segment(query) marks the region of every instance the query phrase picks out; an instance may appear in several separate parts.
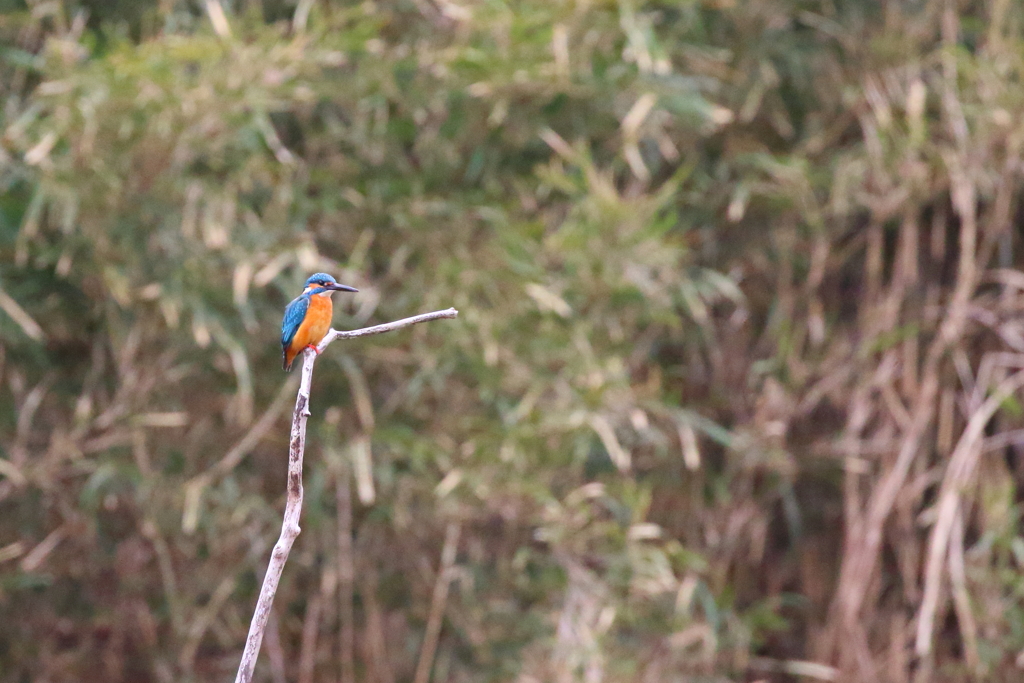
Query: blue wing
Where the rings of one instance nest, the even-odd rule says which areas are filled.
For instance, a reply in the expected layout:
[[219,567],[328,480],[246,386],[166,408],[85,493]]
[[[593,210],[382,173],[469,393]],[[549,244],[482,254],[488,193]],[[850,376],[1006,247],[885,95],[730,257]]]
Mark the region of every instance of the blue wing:
[[303,295],[298,297],[288,304],[285,310],[282,325],[282,347],[286,348],[292,341],[299,327],[305,318],[309,305],[309,296]]

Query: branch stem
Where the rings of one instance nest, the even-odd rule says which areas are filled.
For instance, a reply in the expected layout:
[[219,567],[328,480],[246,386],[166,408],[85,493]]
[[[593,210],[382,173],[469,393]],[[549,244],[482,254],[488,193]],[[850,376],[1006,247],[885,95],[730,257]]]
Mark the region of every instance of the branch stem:
[[336,339],[347,339],[393,331],[418,323],[432,320],[458,317],[457,309],[450,308],[379,325],[350,331],[331,330],[319,344],[316,353],[308,349],[304,351],[301,379],[292,419],[287,478],[287,497],[280,536],[273,549],[249,630],[236,678],[236,683],[251,683],[255,664],[283,570],[294,541],[300,532],[299,522],[303,498],[302,473],[307,419],[310,415],[309,400],[313,369],[317,355]]

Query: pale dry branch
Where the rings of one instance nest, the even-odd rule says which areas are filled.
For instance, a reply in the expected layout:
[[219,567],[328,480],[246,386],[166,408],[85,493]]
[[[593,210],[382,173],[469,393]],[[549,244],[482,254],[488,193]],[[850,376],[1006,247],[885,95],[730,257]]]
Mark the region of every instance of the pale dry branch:
[[348,464],[342,460],[339,464],[335,485],[338,524],[337,529],[337,542],[339,619],[340,623],[339,636],[340,683],[355,683],[354,654],[355,648],[354,601],[355,568],[352,535],[352,506],[350,486],[350,476]]
[[323,351],[330,343],[337,339],[349,339],[384,333],[403,328],[415,324],[440,319],[453,319],[458,316],[458,312],[454,307],[448,309],[422,314],[370,327],[347,331],[336,330],[332,329],[319,344],[317,349],[318,353]]
[[315,352],[305,349],[299,388],[292,420],[287,478],[287,497],[280,536],[273,550],[254,613],[236,677],[236,683],[249,683],[252,679],[253,671],[279,582],[292,545],[300,532],[299,522],[303,497],[302,468],[305,447],[306,425],[309,414],[309,400],[313,369],[317,357],[335,339],[347,339],[393,331],[418,323],[437,319],[457,317],[458,313],[453,307],[388,323],[352,331],[331,330],[320,343]]
[[964,647],[965,660],[971,670],[977,672],[981,664],[978,643],[978,627],[973,612],[967,588],[967,581],[965,564],[963,506],[957,512],[949,550],[949,570],[955,610]]
[[272,612],[267,625],[267,653],[270,666],[270,672],[272,683],[287,683],[287,675],[285,663],[285,657],[280,637],[279,620],[274,612]]
[[51,532],[31,551],[21,560],[20,567],[23,572],[32,572],[36,570],[57,547],[64,539],[68,534],[68,530],[67,525],[62,525]]
[[236,587],[235,577],[231,576],[224,579],[214,592],[209,601],[201,610],[190,626],[186,635],[185,644],[182,649],[179,658],[179,664],[182,670],[191,673],[194,669],[195,658],[204,637],[219,612]]
[[787,674],[791,676],[809,678],[822,681],[834,681],[839,680],[839,671],[834,667],[813,661],[793,660],[777,660],[765,657],[753,657],[750,662],[750,669],[771,673]]
[[0,290],[0,310],[3,310],[22,330],[25,334],[35,341],[43,341],[45,335],[41,327],[15,300],[2,290]]
[[377,578],[373,569],[362,573],[361,592],[364,604],[366,622],[365,627],[365,636],[367,643],[366,663],[367,667],[367,680],[376,681],[380,683],[395,683],[396,678],[392,666],[392,659],[389,654],[386,637],[384,631],[384,622],[385,616],[377,599]]
[[847,520],[850,529],[834,600],[839,619],[833,622],[829,639],[835,647],[858,624],[861,610],[869,585],[877,570],[883,538],[883,529],[910,471],[912,465],[935,418],[937,399],[940,393],[940,373],[942,362],[964,333],[971,301],[980,278],[977,260],[978,225],[975,201],[976,191],[971,177],[959,167],[954,157],[947,158],[952,178],[951,192],[954,208],[961,222],[956,281],[944,316],[939,324],[938,333],[929,345],[920,375],[916,398],[909,412],[912,421],[901,432],[900,444],[894,461],[875,487],[863,511],[847,510],[856,517]]
[[919,612],[916,637],[916,653],[925,658],[931,651],[934,620],[939,600],[942,574],[952,533],[964,490],[975,471],[979,457],[985,428],[1006,399],[1024,386],[1024,370],[1001,382],[992,394],[972,415],[950,459],[936,507],[937,517],[929,542],[929,551],[925,577],[924,594]]
[[291,391],[295,389],[296,382],[290,379],[282,387],[268,408],[239,442],[229,450],[227,454],[211,468],[191,479],[185,486],[185,503],[183,507],[182,528],[186,534],[194,533],[198,524],[200,506],[203,491],[217,479],[233,470],[252,450],[263,438],[280,416],[284,409]]
[[142,533],[151,543],[156,557],[165,599],[167,603],[173,633],[177,635],[183,635],[184,631],[176,576],[173,565],[170,548],[160,532],[158,527],[154,521],[147,519],[142,526]]
[[308,603],[303,623],[298,671],[298,683],[313,683],[316,663],[316,653],[318,636],[325,599],[322,591],[311,598]]
[[220,4],[219,0],[206,0],[206,9],[212,26],[216,34],[222,39],[229,39],[232,34],[230,26],[222,5]]
[[305,32],[308,18],[314,4],[314,0],[299,0],[296,7],[292,22],[292,30],[296,33],[301,33]]
[[434,588],[430,611],[413,683],[428,683],[440,634],[441,627],[449,590],[461,529],[457,523],[453,522],[447,526],[441,557],[441,561]]

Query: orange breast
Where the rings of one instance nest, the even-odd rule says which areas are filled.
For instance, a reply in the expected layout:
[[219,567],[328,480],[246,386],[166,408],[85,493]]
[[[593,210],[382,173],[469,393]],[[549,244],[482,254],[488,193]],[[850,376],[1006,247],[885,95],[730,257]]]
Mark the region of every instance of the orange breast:
[[332,320],[333,309],[331,300],[329,296],[313,295],[311,299],[305,318],[298,328],[288,350],[288,355],[293,358],[307,346],[318,344],[330,329]]

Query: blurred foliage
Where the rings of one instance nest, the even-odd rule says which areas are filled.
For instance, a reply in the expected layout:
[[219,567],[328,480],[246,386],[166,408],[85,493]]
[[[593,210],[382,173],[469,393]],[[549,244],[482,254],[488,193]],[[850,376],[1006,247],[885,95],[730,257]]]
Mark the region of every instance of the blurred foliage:
[[[1024,362],[1018,209],[1024,114],[1024,45],[1014,3],[623,0],[599,3],[273,0],[206,1],[4,2],[0,6],[0,681],[199,681],[232,676],[283,507],[288,415],[296,384],[279,370],[280,311],[311,271],[325,270],[362,291],[336,297],[335,326],[350,328],[455,305],[460,318],[333,346],[318,364],[312,399],[303,530],[287,566],[256,675],[259,680],[327,680],[346,670],[340,637],[351,592],[357,681],[412,681],[439,576],[453,577],[432,670],[435,681],[852,680],[1016,680],[1024,657],[1023,539],[1019,533],[1021,407],[1011,396],[985,414],[985,399]],[[461,530],[454,566],[440,573],[441,548],[451,524]]]

